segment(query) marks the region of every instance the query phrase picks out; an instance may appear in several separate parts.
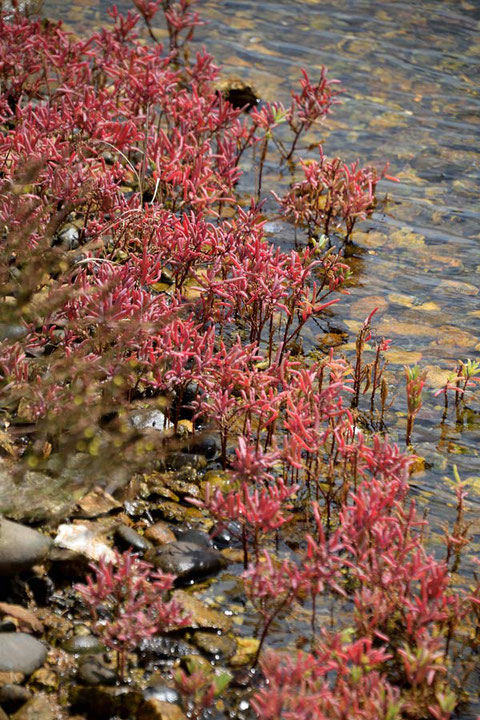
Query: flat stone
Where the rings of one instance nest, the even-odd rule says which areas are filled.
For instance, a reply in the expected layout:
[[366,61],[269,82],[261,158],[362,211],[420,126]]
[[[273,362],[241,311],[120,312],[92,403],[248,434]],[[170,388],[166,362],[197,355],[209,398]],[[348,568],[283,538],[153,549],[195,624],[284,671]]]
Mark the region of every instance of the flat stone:
[[0,523],[0,576],[13,576],[43,561],[48,554],[51,544],[51,540],[37,531],[24,525],[1,518]]
[[42,666],[46,658],[47,650],[45,646],[39,641],[30,635],[21,632],[17,633],[2,633],[0,636],[0,671],[5,672],[20,672],[28,675],[38,668]]
[[81,499],[78,503],[75,515],[81,518],[94,518],[108,514],[114,511],[118,511],[122,508],[121,504],[117,501],[111,495],[101,488],[95,487]]
[[219,552],[190,542],[176,541],[163,546],[156,553],[153,559],[153,563],[164,572],[173,574],[177,576],[177,582],[184,583],[214,575],[226,566],[226,562]]
[[217,610],[208,607],[202,601],[182,590],[175,590],[172,597],[181,605],[188,620],[187,628],[198,629],[219,630],[225,633],[229,631],[233,624],[232,618]]

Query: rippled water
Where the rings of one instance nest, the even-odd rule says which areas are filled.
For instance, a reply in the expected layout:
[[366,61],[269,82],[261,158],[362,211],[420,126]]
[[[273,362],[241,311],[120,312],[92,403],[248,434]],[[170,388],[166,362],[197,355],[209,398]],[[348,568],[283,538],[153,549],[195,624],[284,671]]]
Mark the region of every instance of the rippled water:
[[[393,339],[389,379],[398,392],[389,415],[389,433],[403,443],[405,420],[403,365],[417,363],[429,369],[432,386],[440,387],[443,369],[454,369],[458,358],[478,359],[480,346],[479,257],[480,233],[480,5],[477,0],[423,0],[417,2],[358,0],[295,0],[288,2],[245,0],[208,1],[200,4],[201,15],[209,21],[196,35],[223,64],[224,70],[254,84],[261,99],[287,101],[303,66],[313,77],[324,64],[346,89],[344,100],[320,132],[327,155],[339,154],[347,160],[382,164],[389,159],[392,173],[401,180],[398,184],[384,182],[379,189],[392,195],[393,200],[357,229],[351,263],[356,277],[350,293],[335,309],[330,322],[337,330],[348,331],[351,342],[367,314],[378,305],[377,333]],[[456,422],[451,409],[447,423],[440,425],[442,407],[428,389],[413,435],[415,450],[427,459],[427,470],[413,477],[413,492],[428,503],[430,515],[444,520],[453,495],[445,477],[456,463],[462,477],[479,475],[480,394],[473,394],[467,403],[469,410]],[[107,21],[105,1],[78,0],[66,6],[55,0],[45,0],[43,15],[62,19],[79,34],[89,31]],[[271,239],[285,246],[292,242],[292,230],[273,218]],[[480,501],[480,480],[472,482],[471,502],[476,516]],[[322,336],[319,327],[306,337],[307,349],[315,346]],[[121,10],[131,7],[123,0],[118,5]],[[267,210],[275,211],[272,201]]]

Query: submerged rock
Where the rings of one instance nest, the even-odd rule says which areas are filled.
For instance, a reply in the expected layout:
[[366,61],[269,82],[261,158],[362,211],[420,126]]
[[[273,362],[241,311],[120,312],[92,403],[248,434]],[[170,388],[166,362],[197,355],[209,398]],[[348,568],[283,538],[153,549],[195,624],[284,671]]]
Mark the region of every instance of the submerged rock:
[[218,551],[190,542],[176,541],[159,548],[153,558],[153,563],[164,572],[173,574],[177,576],[177,582],[186,583],[210,576],[215,574],[226,566],[226,561]]
[[0,517],[0,576],[13,576],[43,561],[48,554],[51,544],[51,540],[37,531],[18,523]]
[[47,649],[42,643],[30,635],[20,632],[0,633],[0,671],[5,672],[21,673],[29,675],[44,664],[47,654]]

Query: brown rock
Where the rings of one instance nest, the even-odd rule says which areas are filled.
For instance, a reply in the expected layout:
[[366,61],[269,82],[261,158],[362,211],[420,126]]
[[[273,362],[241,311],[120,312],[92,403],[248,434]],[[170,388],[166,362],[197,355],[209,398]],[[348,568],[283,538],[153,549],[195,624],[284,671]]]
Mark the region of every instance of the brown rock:
[[175,541],[176,537],[172,530],[168,526],[165,522],[160,521],[146,529],[143,536],[156,545],[163,545]]

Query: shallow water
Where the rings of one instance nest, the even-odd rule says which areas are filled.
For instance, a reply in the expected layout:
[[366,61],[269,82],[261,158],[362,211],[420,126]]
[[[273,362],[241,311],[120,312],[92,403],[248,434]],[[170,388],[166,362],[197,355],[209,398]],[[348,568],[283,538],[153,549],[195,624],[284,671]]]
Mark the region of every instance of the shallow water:
[[[387,159],[400,183],[382,182],[379,193],[389,193],[393,199],[357,228],[351,262],[356,281],[329,318],[334,329],[348,332],[350,342],[371,310],[377,306],[376,334],[393,339],[389,379],[396,396],[387,419],[389,434],[404,443],[405,411],[403,364],[416,364],[429,369],[432,388],[440,388],[443,369],[454,369],[458,359],[478,359],[480,347],[479,256],[480,232],[480,4],[472,0],[423,0],[416,2],[357,0],[297,0],[286,2],[243,0],[200,2],[201,15],[210,22],[198,30],[197,37],[223,65],[225,74],[233,74],[254,85],[261,99],[288,102],[290,88],[295,87],[302,66],[314,77],[325,64],[346,89],[343,100],[317,136],[310,135],[307,141],[324,140],[326,154],[383,166]],[[480,467],[480,393],[472,393],[467,401],[469,409],[456,423],[452,407],[446,423],[441,424],[442,405],[428,388],[413,434],[414,450],[426,459],[428,469],[412,477],[412,492],[438,522],[451,516],[452,491],[445,479],[456,463],[462,478],[473,476],[470,502],[475,520],[480,504]],[[61,19],[79,34],[94,30],[108,19],[105,0],[76,0],[67,6],[55,0],[45,0],[43,15]],[[269,237],[283,246],[292,244],[292,229],[277,220],[273,201],[267,201],[267,210],[272,214]],[[321,334],[320,328],[311,327],[305,339],[306,350],[314,348]],[[472,549],[480,548],[480,525]],[[131,6],[122,0],[118,9],[125,10]]]

